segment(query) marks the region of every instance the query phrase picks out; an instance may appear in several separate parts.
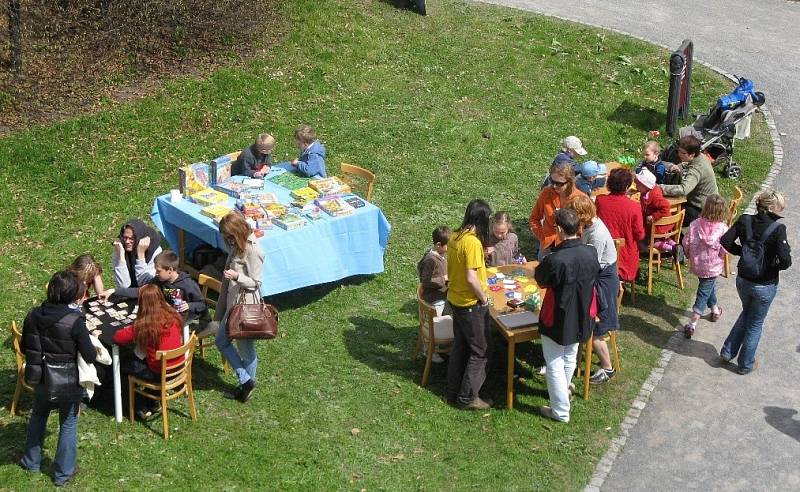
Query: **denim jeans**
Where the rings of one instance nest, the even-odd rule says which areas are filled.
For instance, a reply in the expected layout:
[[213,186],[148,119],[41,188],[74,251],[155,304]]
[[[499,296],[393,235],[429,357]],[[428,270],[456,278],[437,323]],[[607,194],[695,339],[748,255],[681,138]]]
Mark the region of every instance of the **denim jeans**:
[[699,281],[696,295],[696,299],[693,308],[692,307],[693,312],[701,316],[704,314],[706,306],[711,309],[717,305],[716,288],[716,277],[712,277],[710,278],[698,278]]
[[541,338],[543,354],[546,364],[546,379],[551,408],[555,417],[562,422],[568,422],[570,417],[569,385],[576,367],[576,361],[579,344],[576,343],[564,346],[543,335]]
[[256,381],[256,371],[258,363],[254,340],[248,339],[236,340],[238,347],[233,347],[233,341],[226,335],[226,329],[228,313],[226,313],[219,326],[215,339],[216,346],[222,355],[229,363],[236,373],[241,385],[250,380]]
[[742,303],[742,310],[721,349],[721,356],[729,360],[738,355],[738,362],[739,370],[746,373],[752,370],[755,359],[755,354],[761,335],[764,321],[767,315],[770,306],[777,292],[777,284],[763,285],[751,282],[737,275],[736,282],[737,290]]
[[[56,485],[62,485],[74,474],[77,462],[77,417],[79,406],[79,401],[73,402],[63,402],[58,404],[60,429],[53,469],[53,480]],[[42,455],[42,450],[48,419],[51,409],[51,404],[44,393],[43,388],[39,386],[35,388],[33,404],[28,430],[24,454],[20,462],[27,470],[36,472],[40,470]]]
[[448,401],[463,405],[467,405],[475,398],[479,396],[479,392],[486,378],[486,371],[487,363],[490,353],[490,331],[489,310],[488,306],[476,306],[467,308],[453,307],[453,318],[454,340],[450,353],[448,365],[447,394]]

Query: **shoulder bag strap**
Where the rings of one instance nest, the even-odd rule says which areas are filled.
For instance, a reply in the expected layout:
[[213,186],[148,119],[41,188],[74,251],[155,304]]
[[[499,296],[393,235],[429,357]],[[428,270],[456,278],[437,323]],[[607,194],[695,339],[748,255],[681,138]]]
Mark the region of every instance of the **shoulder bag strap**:
[[749,241],[753,237],[752,228],[752,215],[746,214],[742,216],[745,229],[745,241]]

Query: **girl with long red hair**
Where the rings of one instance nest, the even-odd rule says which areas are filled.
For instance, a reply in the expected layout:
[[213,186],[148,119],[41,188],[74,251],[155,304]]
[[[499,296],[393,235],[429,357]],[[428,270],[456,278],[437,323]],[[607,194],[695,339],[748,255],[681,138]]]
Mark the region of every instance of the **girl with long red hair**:
[[[113,339],[116,344],[121,345],[135,344],[134,354],[123,362],[123,370],[126,374],[150,381],[160,381],[161,373],[161,362],[156,355],[157,351],[174,349],[182,346],[182,319],[180,315],[165,299],[159,287],[153,284],[147,284],[139,289],[137,319],[133,324],[125,327],[116,332]],[[153,411],[157,411],[158,403],[154,402],[154,406],[149,409],[145,407],[144,402],[137,401],[137,415],[142,419],[148,418]],[[170,364],[182,361],[185,356],[181,355],[169,361]]]

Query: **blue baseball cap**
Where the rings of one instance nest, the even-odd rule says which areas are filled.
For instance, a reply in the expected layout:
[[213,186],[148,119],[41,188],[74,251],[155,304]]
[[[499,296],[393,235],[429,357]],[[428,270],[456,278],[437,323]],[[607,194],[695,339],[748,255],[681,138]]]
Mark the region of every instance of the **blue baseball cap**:
[[603,164],[598,164],[596,161],[590,160],[583,163],[580,168],[580,174],[585,177],[592,177],[596,176],[600,174],[605,174],[606,170],[606,166]]

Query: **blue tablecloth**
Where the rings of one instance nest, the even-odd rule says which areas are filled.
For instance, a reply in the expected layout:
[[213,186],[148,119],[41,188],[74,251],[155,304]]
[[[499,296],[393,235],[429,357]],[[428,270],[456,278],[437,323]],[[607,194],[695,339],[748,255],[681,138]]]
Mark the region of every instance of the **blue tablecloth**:
[[[322,219],[311,222],[308,226],[289,231],[284,230],[276,226],[266,232],[259,241],[266,255],[262,278],[262,295],[271,295],[317,284],[334,281],[354,275],[381,273],[384,269],[383,257],[391,227],[381,210],[372,204],[368,203],[350,215],[333,218],[322,212]],[[174,250],[178,251],[178,229],[185,230],[185,246],[187,254],[202,242],[221,249],[226,249],[217,225],[209,218],[199,213],[202,207],[185,199],[173,204],[168,194],[156,198],[151,213],[152,220]],[[276,194],[282,203],[291,203],[290,191],[265,179],[265,190]],[[232,208],[236,201],[230,198],[229,204]]]

